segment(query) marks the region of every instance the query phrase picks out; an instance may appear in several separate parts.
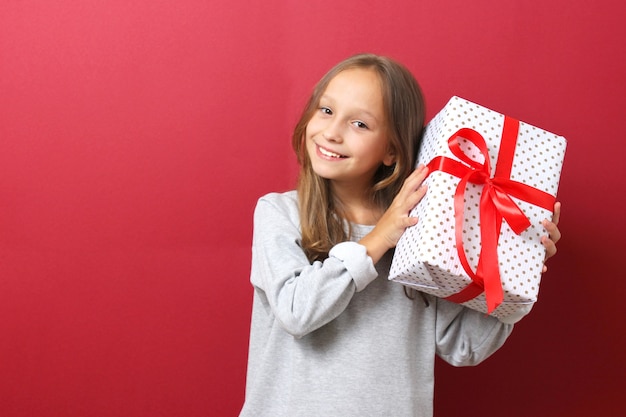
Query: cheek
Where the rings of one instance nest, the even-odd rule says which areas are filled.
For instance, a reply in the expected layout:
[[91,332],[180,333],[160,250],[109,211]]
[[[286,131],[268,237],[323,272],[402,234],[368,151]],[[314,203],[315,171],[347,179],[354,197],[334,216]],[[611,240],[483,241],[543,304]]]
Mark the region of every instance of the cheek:
[[307,138],[314,136],[318,134],[323,131],[328,123],[329,122],[322,117],[320,117],[319,113],[314,113],[311,118],[308,122],[305,132]]
[[319,134],[319,126],[311,120],[307,126],[304,133],[302,140],[305,148],[310,151],[315,148],[315,139]]
[[315,118],[312,118],[308,123],[305,130],[305,138],[308,139],[309,139],[318,128],[317,129],[317,124]]

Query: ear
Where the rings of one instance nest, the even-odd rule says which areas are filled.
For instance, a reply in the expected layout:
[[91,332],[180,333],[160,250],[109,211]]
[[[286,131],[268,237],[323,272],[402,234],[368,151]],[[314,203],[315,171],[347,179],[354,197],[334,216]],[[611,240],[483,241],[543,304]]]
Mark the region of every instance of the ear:
[[396,163],[396,159],[395,150],[394,150],[390,148],[387,152],[383,159],[382,163],[386,166],[391,166]]

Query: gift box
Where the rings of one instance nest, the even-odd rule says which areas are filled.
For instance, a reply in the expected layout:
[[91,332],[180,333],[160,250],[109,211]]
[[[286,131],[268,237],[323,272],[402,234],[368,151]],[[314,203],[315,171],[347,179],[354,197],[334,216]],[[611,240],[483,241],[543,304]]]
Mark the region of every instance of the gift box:
[[566,139],[458,97],[453,97],[425,128],[417,162],[429,166],[429,175],[425,182],[428,187],[427,194],[410,214],[419,218],[418,224],[405,230],[395,249],[389,279],[502,319],[528,312],[537,299],[545,254],[540,238],[548,233],[542,226],[542,219],[551,219],[566,147]]

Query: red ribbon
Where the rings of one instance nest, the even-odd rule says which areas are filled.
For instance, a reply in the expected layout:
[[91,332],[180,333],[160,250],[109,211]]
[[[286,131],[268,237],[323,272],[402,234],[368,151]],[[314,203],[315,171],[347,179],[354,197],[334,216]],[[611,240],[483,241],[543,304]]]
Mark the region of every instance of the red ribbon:
[[[452,152],[460,161],[442,156],[435,157],[428,163],[429,173],[437,170],[448,173],[461,179],[456,189],[454,199],[455,223],[455,234],[458,256],[463,267],[472,281],[465,289],[445,299],[458,303],[468,301],[485,292],[488,312],[489,314],[502,303],[503,293],[501,284],[497,248],[503,218],[514,232],[518,235],[530,226],[530,221],[512,199],[514,197],[551,211],[554,205],[555,197],[543,191],[510,179],[512,166],[519,128],[519,121],[505,116],[502,137],[495,173],[491,178],[490,158],[485,140],[479,132],[469,128],[461,128],[448,139],[448,146]],[[481,247],[477,268],[474,273],[468,262],[463,243],[464,198],[467,182],[477,184],[483,184],[479,206]],[[473,161],[460,147],[459,138],[463,138],[474,144],[484,157],[484,163]]]

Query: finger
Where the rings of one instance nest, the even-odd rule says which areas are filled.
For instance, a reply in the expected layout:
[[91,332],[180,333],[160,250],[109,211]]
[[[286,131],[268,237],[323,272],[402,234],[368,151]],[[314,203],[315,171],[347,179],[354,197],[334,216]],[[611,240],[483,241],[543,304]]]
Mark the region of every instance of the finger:
[[409,211],[413,209],[422,199],[425,195],[427,191],[427,186],[425,185],[421,185],[418,189],[409,196],[406,201]]
[[558,225],[560,218],[561,208],[561,204],[560,202],[556,202],[554,206],[554,212],[552,218],[552,222],[556,225]]
[[542,223],[542,224],[548,233],[549,238],[556,244],[560,239],[561,237],[561,233],[557,225],[553,222],[551,222],[546,219],[544,219]]
[[556,253],[556,246],[551,240],[546,237],[544,237],[545,239],[545,243],[542,239],[542,242],[546,248],[546,254],[544,259],[544,263],[542,269],[542,273],[543,273],[547,272],[548,268],[547,267],[546,262],[550,257],[555,255]]
[[545,260],[544,261],[553,256],[557,253],[557,250],[556,243],[551,239],[546,236],[542,236],[541,242],[545,248],[546,250]]
[[403,228],[407,229],[405,228],[411,227],[417,225],[418,221],[418,217],[408,216],[403,220]]
[[405,186],[408,192],[412,192],[417,190],[423,181],[424,181],[428,174],[428,170],[424,164],[420,164],[409,176],[405,181],[403,189]]
[[400,190],[396,196],[394,200],[396,203],[404,205],[411,196],[416,192],[420,192],[420,188],[423,182],[427,175],[427,168],[421,163],[420,166],[414,170],[404,182]]

